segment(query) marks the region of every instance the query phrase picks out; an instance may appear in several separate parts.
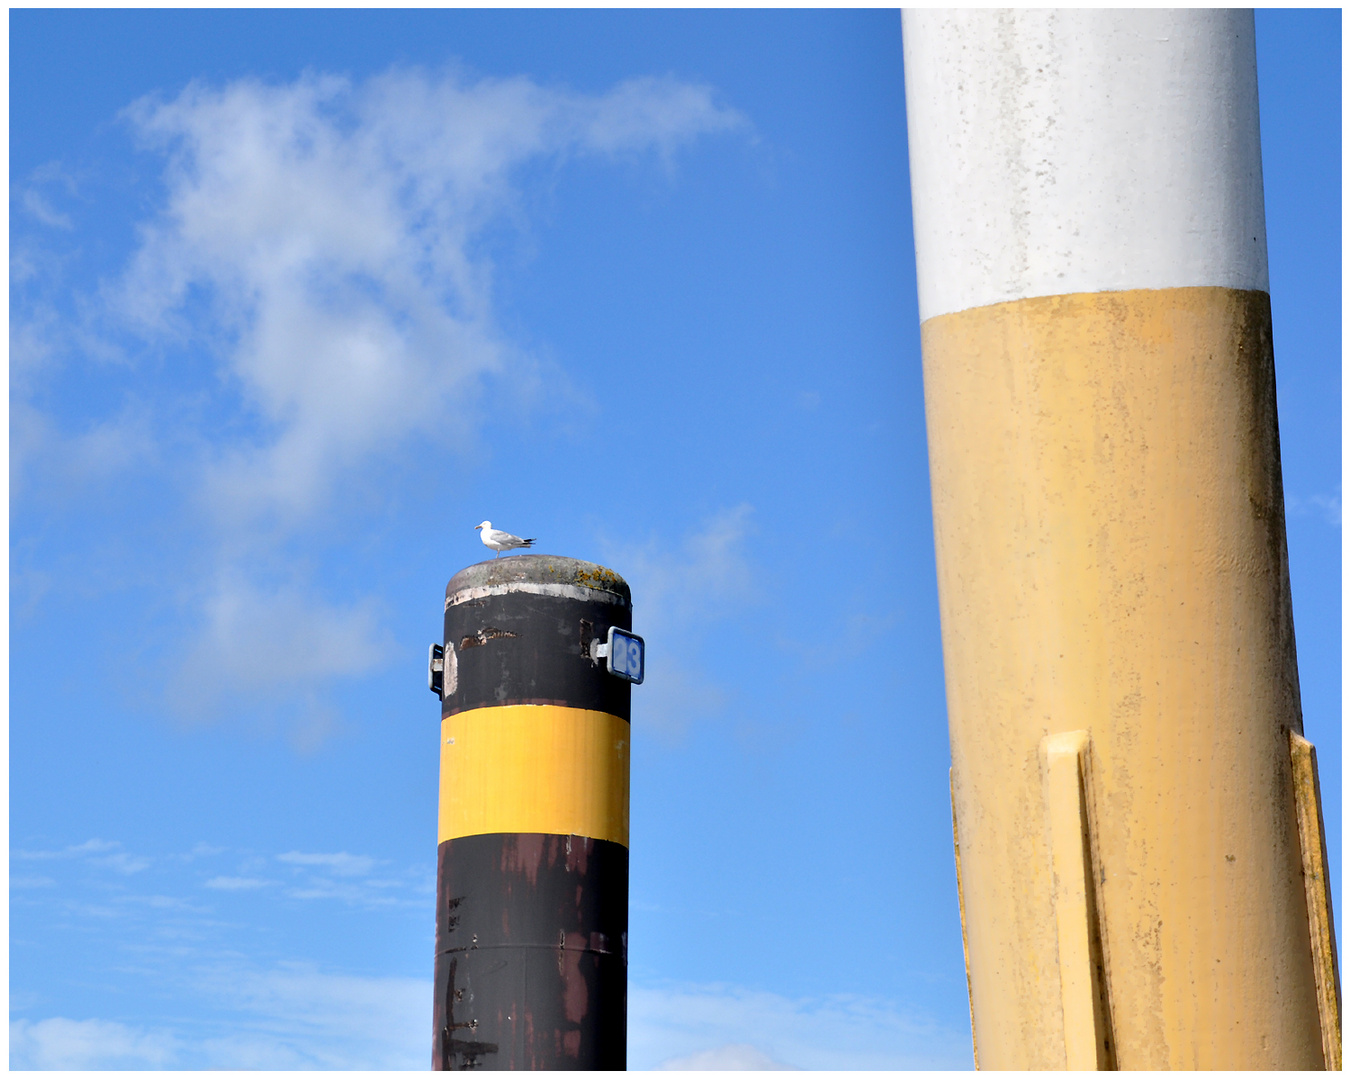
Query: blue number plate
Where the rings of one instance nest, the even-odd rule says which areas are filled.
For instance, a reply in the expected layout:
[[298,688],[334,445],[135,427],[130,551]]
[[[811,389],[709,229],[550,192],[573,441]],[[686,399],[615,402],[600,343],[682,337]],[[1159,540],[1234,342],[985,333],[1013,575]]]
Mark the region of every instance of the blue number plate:
[[612,674],[637,684],[642,683],[644,676],[644,660],[645,646],[642,638],[615,627],[610,627],[608,637],[607,670]]

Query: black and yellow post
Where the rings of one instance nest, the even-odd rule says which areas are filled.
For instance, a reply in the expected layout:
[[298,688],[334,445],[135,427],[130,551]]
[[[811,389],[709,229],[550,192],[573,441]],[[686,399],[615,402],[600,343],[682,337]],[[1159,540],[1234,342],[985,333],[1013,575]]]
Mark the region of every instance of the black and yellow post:
[[485,561],[457,573],[446,588],[443,646],[432,648],[431,681],[442,697],[433,1069],[625,1069],[631,682],[614,674],[599,656],[608,637],[631,628],[631,596],[624,579],[603,567],[572,559],[530,554]]

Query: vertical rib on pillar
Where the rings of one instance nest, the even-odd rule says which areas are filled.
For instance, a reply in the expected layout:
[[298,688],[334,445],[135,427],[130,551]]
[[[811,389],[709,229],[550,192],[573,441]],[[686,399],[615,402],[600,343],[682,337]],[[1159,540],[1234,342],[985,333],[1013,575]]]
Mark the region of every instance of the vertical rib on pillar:
[[483,562],[455,574],[446,589],[441,756],[433,1062],[434,1069],[624,1069],[626,1064],[626,964],[628,916],[628,807],[630,684],[609,674],[590,657],[590,645],[612,625],[631,630],[630,589],[616,573],[586,562],[544,555],[522,555]]
[[[903,29],[926,407],[956,816],[975,1037],[982,1068],[1060,1068],[1093,1052],[1093,1024],[1103,1024],[1098,1061],[1124,1068],[1322,1068],[1323,1054],[1288,736],[1302,731],[1279,457],[1251,11],[905,11]],[[1068,732],[1090,751],[1055,771],[1042,741]]]

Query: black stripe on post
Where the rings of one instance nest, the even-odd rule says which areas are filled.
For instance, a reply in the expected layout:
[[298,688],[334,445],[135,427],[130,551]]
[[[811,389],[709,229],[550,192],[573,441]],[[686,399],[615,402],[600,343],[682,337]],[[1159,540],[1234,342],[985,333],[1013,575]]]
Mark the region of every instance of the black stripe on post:
[[[445,609],[445,662],[443,716],[479,707],[518,704],[554,704],[594,710],[630,719],[631,683],[606,674],[603,666],[591,662],[591,640],[604,641],[610,625],[631,630],[631,611],[627,603],[605,593],[596,593],[591,600],[516,592],[462,601]],[[537,556],[516,556],[510,561]]]
[[623,845],[607,841],[542,834],[491,834],[447,840],[440,848],[437,906],[436,1024],[435,1069],[624,1069],[626,1065],[626,976],[628,851]]

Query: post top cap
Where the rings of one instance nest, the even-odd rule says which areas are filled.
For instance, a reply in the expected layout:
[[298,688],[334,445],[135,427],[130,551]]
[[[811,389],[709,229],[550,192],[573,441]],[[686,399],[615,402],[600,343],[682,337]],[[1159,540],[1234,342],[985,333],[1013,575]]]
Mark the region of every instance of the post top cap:
[[594,563],[568,557],[540,554],[521,554],[488,559],[460,570],[450,579],[446,589],[447,607],[454,596],[474,590],[490,590],[494,593],[514,591],[511,586],[522,586],[521,592],[539,591],[530,586],[558,586],[581,589],[608,595],[626,606],[631,606],[631,593],[628,585],[623,578],[612,570]]

